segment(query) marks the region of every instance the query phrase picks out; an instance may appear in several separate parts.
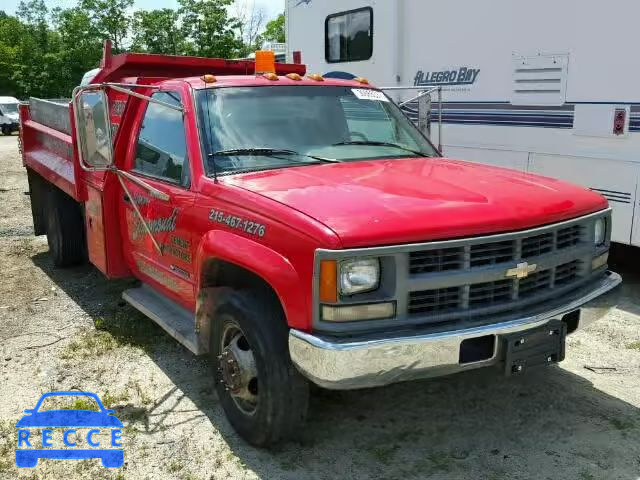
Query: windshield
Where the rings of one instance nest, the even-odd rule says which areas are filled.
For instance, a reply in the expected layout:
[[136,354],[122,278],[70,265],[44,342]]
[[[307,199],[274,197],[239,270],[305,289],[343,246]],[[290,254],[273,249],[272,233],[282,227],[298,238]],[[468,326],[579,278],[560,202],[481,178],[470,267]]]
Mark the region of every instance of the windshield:
[[438,155],[436,150],[392,102],[379,91],[336,86],[269,86],[265,87],[235,87],[204,90],[198,92],[200,122],[207,159],[206,165],[207,175],[220,174],[269,169],[324,162],[344,162],[368,159],[383,159]]
[[7,103],[3,104],[0,104],[0,112],[5,115],[7,114],[18,113],[18,104],[16,103]]

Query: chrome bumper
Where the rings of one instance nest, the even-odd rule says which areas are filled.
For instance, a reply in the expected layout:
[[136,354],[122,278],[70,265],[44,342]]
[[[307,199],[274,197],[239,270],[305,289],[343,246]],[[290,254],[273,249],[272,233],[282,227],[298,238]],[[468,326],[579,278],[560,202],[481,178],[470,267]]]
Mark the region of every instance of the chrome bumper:
[[392,337],[369,337],[342,341],[313,335],[296,330],[290,330],[289,345],[291,359],[302,374],[321,387],[339,390],[373,387],[414,379],[440,376],[499,363],[502,358],[502,343],[496,338],[493,355],[488,359],[471,363],[460,364],[460,345],[464,340],[491,335],[499,336],[541,326],[553,319],[561,319],[565,315],[579,309],[580,313],[577,328],[583,328],[605,315],[609,310],[617,305],[617,286],[622,282],[619,274],[608,271],[598,284],[579,290],[572,298],[563,300],[562,304],[543,307],[542,311],[517,319],[459,330]]

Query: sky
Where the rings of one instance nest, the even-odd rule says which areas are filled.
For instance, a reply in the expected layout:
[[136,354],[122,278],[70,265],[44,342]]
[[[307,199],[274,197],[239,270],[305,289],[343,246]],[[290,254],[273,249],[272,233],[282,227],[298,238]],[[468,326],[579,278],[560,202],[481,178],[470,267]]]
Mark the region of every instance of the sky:
[[[172,8],[178,8],[178,0],[135,0],[134,4],[134,8],[147,10],[151,9]],[[284,11],[285,0],[254,0],[257,7],[261,7],[265,9],[267,16],[271,19]],[[68,8],[77,5],[77,0],[45,0],[46,6],[52,8],[57,7]],[[0,0],[0,9],[11,15],[15,13],[15,9],[21,0]]]

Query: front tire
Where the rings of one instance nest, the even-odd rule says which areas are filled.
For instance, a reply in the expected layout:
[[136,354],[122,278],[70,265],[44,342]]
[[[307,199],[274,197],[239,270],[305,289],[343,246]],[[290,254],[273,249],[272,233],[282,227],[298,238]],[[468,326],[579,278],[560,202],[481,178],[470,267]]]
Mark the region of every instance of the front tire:
[[80,205],[61,191],[53,188],[49,193],[49,204],[46,210],[47,238],[50,252],[53,258],[54,265],[58,267],[66,267],[80,264],[84,262],[86,256],[84,228],[84,224]]
[[12,131],[10,127],[4,126],[2,128],[2,134],[6,136],[7,136],[11,135]]
[[261,292],[228,290],[220,295],[212,318],[211,341],[210,349],[217,391],[224,410],[231,424],[241,437],[254,446],[266,447],[294,437],[304,423],[308,407],[309,391],[308,381],[299,373],[290,360],[288,345],[288,328],[280,304],[270,296]]

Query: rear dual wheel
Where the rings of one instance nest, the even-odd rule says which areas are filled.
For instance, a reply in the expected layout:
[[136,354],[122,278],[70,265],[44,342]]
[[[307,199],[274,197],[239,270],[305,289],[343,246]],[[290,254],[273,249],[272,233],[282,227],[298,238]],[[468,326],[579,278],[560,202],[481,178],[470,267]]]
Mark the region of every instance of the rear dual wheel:
[[85,230],[81,208],[78,203],[58,189],[52,188],[49,193],[48,204],[45,208],[46,214],[47,238],[50,252],[55,266],[60,267],[66,267],[83,263],[86,257]]
[[268,295],[261,292],[229,290],[220,296],[213,318],[210,350],[212,357],[217,391],[223,408],[230,422],[239,435],[252,445],[264,447],[296,437],[304,422],[308,406],[309,390],[308,382],[296,369],[291,362],[288,349],[288,328],[280,305]]

